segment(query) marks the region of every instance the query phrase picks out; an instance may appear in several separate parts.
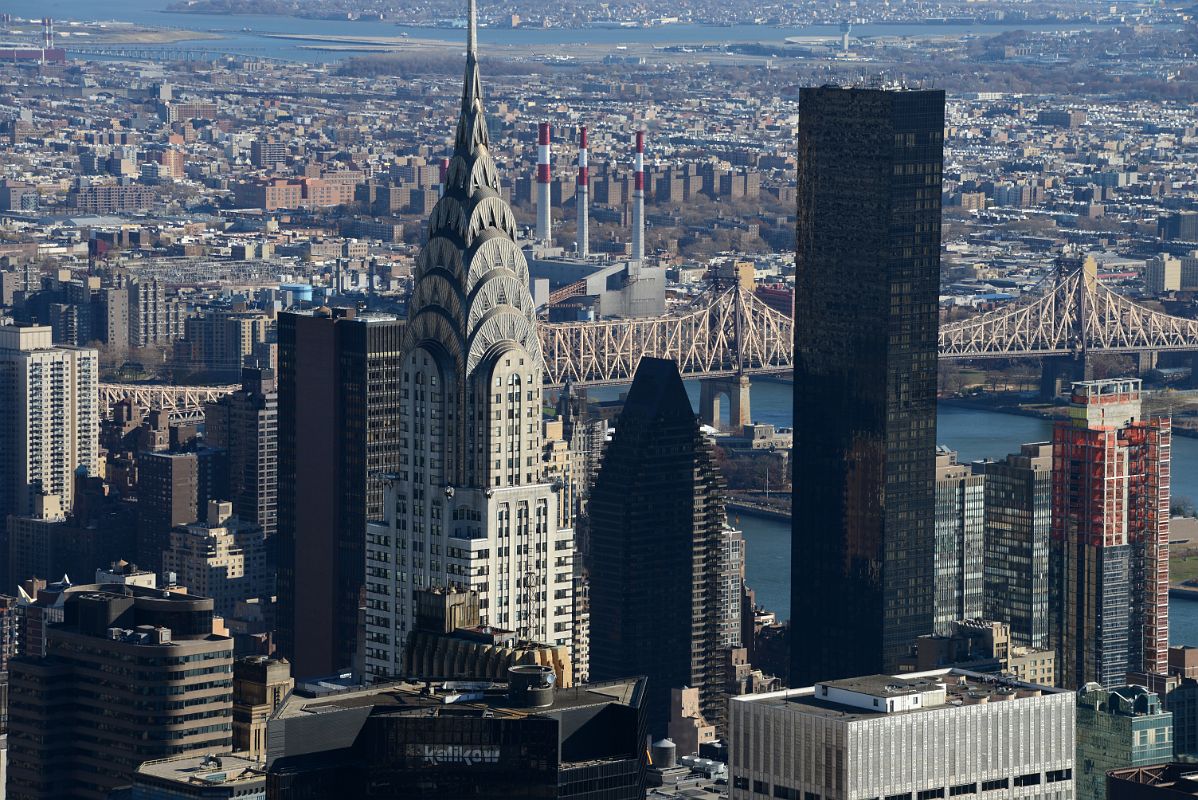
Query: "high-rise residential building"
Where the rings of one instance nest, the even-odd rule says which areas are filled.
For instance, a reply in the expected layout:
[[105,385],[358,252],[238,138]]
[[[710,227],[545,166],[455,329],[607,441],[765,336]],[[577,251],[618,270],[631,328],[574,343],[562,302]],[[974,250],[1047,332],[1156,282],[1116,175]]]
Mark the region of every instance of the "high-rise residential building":
[[853,798],[952,798],[1009,797],[1053,799],[1073,797],[1076,702],[1073,693],[955,669],[901,675],[879,675],[823,682],[812,687],[734,698],[730,704],[729,797],[733,800],[771,798],[845,800]]
[[267,721],[295,685],[288,662],[263,656],[250,656],[236,660],[233,669],[233,748],[235,752],[244,753],[256,760],[264,760],[267,746],[266,737]]
[[98,353],[94,349],[54,346],[50,326],[0,326],[0,521],[11,515],[31,516],[39,495],[55,495],[63,512],[69,512],[74,501],[76,480],[80,472],[93,476],[99,475]]
[[128,288],[129,343],[133,348],[168,343],[183,337],[184,333],[185,308],[177,298],[167,298],[164,284],[156,278],[132,280]]
[[414,593],[422,588],[460,586],[476,591],[483,623],[513,631],[521,639],[555,645],[573,645],[573,530],[559,526],[559,486],[547,478],[542,462],[542,375],[544,366],[524,255],[516,241],[516,220],[505,201],[490,153],[472,21],[460,114],[443,194],[430,215],[428,241],[415,262],[408,320],[402,343],[402,375],[397,415],[399,458],[389,478],[385,523],[370,528],[366,557],[365,672],[374,679],[398,675],[404,644],[414,618]]
[[205,516],[208,501],[219,498],[224,480],[224,454],[211,448],[188,452],[143,452],[138,455],[137,508],[137,558],[140,564],[157,571],[162,570],[162,555],[170,545],[170,534],[175,527],[193,523]]
[[1141,383],[1137,378],[1081,382],[1073,384],[1069,419],[1055,424],[1053,436],[1053,501],[1049,596],[1050,634],[1063,687],[1078,688],[1093,681],[1107,688],[1122,685],[1129,671],[1163,675],[1168,673],[1168,616],[1171,420],[1167,417],[1143,417],[1141,406]]
[[985,477],[984,612],[985,617],[1010,624],[1012,644],[1039,649],[1048,648],[1048,603],[1049,545],[1052,522],[1052,448],[1050,443],[1023,444],[1019,453],[1010,454],[1001,462],[976,462],[972,467]]
[[267,787],[270,800],[336,797],[366,797],[375,792],[406,800],[447,800],[451,798],[586,798],[590,800],[640,800],[645,797],[646,744],[644,715],[645,677],[568,688],[554,687],[552,669],[532,664],[510,668],[508,683],[468,693],[442,684],[390,683],[364,689],[314,692],[298,685],[268,723]]
[[115,351],[122,351],[128,347],[130,338],[129,327],[130,323],[129,290],[126,286],[100,288],[96,302],[99,307],[96,324],[96,333],[98,338]]
[[176,358],[186,356],[192,369],[205,370],[218,375],[239,375],[247,360],[266,339],[273,322],[271,316],[261,311],[220,307],[204,309],[201,313],[184,319],[185,341],[176,347]]
[[206,439],[211,446],[224,451],[227,465],[227,496],[232,500],[234,512],[241,520],[260,527],[269,540],[277,530],[278,461],[278,398],[275,371],[268,368],[247,368],[242,371],[242,388],[205,406]]
[[176,581],[190,592],[213,599],[215,613],[223,617],[232,617],[239,602],[271,595],[274,587],[267,559],[267,544],[262,530],[233,516],[232,504],[226,501],[208,500],[205,521],[176,527],[170,533],[168,549],[163,553],[163,573],[174,573]]
[[279,315],[278,432],[278,646],[297,678],[327,675],[353,666],[359,655],[359,615],[364,589],[366,522],[384,519],[384,476],[401,468],[400,363],[404,323],[391,314],[355,314],[345,308]]
[[1156,765],[1169,762],[1173,759],[1172,714],[1164,709],[1158,695],[1141,686],[1119,686],[1106,689],[1096,684],[1087,684],[1076,693],[1077,713],[1076,800],[1106,800],[1107,772],[1117,768]]
[[928,90],[898,91],[827,86],[800,91],[796,275],[792,588],[792,685],[893,670],[913,639],[932,630],[936,399],[941,183],[943,156],[944,92]]
[[647,712],[651,734],[664,736],[669,719],[671,688],[697,687],[704,718],[724,733],[726,716],[724,661],[727,650],[740,646],[740,590],[731,595],[727,580],[737,578],[741,543],[727,540],[728,523],[723,505],[724,486],[715,461],[712,444],[700,429],[675,362],[645,357],[640,363],[588,502],[591,521],[588,562],[590,581],[591,656],[590,676],[598,681],[636,673],[649,677]]
[[143,762],[172,756],[227,752],[231,744],[232,640],[213,634],[213,604],[206,598],[129,585],[82,585],[65,590],[62,623],[48,627],[45,657],[26,655],[12,661],[9,674],[14,695],[23,698],[10,709],[8,797],[17,800],[71,798],[105,800],[115,788],[130,786],[135,771]]
[[289,147],[286,142],[268,139],[254,139],[251,143],[250,161],[256,167],[274,170],[280,165],[287,162],[289,154]]
[[938,447],[936,456],[935,535],[933,569],[935,588],[934,631],[942,635],[951,635],[954,621],[979,618],[983,615],[984,539],[984,476],[973,472],[969,466],[958,463],[956,452]]

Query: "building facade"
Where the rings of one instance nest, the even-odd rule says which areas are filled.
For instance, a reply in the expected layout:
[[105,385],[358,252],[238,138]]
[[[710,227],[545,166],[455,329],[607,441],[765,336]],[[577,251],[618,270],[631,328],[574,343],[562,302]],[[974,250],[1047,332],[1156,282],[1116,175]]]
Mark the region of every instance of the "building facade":
[[353,666],[360,658],[359,614],[364,586],[366,523],[394,513],[394,504],[384,504],[384,476],[400,469],[400,364],[404,323],[390,314],[355,314],[345,309],[279,314],[278,543],[279,652],[290,661],[296,678],[327,675]]
[[267,721],[295,685],[288,662],[263,656],[250,656],[236,660],[233,669],[233,750],[258,761],[265,760]]
[[936,396],[941,180],[943,157],[944,92],[822,87],[802,89],[800,99],[795,319],[794,468],[792,571],[792,683],[802,684],[893,669],[913,638],[932,631]]
[[232,500],[234,513],[241,520],[260,527],[268,539],[277,531],[278,463],[278,398],[275,371],[269,368],[247,368],[242,371],[242,388],[205,406],[206,439],[212,447],[224,450],[227,462],[228,496]]
[[170,756],[227,752],[231,744],[232,640],[213,634],[213,601],[204,598],[127,585],[87,585],[68,588],[63,601],[63,623],[48,628],[45,657],[24,656],[13,661],[9,670],[14,697],[21,698],[10,705],[8,797],[17,800],[70,797],[85,800],[106,800],[113,789],[129,785],[141,763]]
[[898,676],[882,675],[825,682],[806,688],[738,698],[731,701],[730,800],[757,800],[763,797],[803,800],[815,796],[828,800],[940,798],[1014,797],[1053,800],[1073,797],[1075,701],[1073,693],[952,669]]
[[1173,759],[1172,713],[1164,709],[1158,696],[1141,686],[1119,686],[1108,690],[1096,684],[1088,684],[1077,692],[1077,750],[1076,763],[1078,800],[1106,800],[1107,772],[1118,768],[1146,766],[1167,763]]
[[1168,674],[1168,614],[1171,421],[1168,417],[1142,417],[1139,379],[1126,379],[1074,383],[1069,420],[1056,423],[1053,439],[1053,503],[1049,606],[1052,625],[1050,631],[1063,687],[1079,688],[1092,681],[1107,687],[1121,686],[1129,672]]
[[164,284],[155,277],[145,280],[133,280],[128,287],[128,316],[129,346],[134,347],[167,344],[183,337],[185,330],[186,309],[176,298],[167,299]]
[[957,462],[957,453],[938,447],[936,462],[934,570],[933,575],[935,586],[934,633],[950,636],[955,621],[982,617],[984,608],[984,521],[985,477],[975,473],[970,467]]
[[238,602],[272,595],[274,587],[267,559],[267,544],[262,530],[235,517],[230,502],[209,500],[204,521],[177,527],[170,533],[170,547],[164,552],[162,570],[174,574],[178,583],[190,592],[213,599],[215,613],[223,617],[234,616]]
[[224,455],[210,448],[191,452],[143,452],[138,455],[137,506],[137,558],[140,563],[156,571],[162,570],[163,555],[170,546],[171,531],[178,526],[188,525],[206,517],[208,500],[217,499],[224,481]]
[[397,412],[399,460],[386,480],[385,522],[370,526],[366,551],[365,673],[376,680],[400,674],[404,645],[414,619],[414,591],[431,587],[463,586],[477,592],[483,623],[513,631],[520,639],[573,647],[573,530],[559,526],[559,489],[542,468],[542,358],[525,257],[516,242],[516,218],[502,197],[498,174],[490,153],[476,53],[472,34],[455,142],[443,194],[430,215],[428,241],[416,260],[408,320],[401,347],[401,384]]
[[1041,649],[1049,647],[1048,567],[1052,521],[1052,448],[1050,443],[1023,444],[1018,454],[1010,454],[1001,462],[976,462],[972,468],[985,476],[985,498],[984,613],[987,618],[1003,621],[1010,625],[1012,642],[1019,646]]
[[590,577],[591,678],[603,681],[634,673],[649,676],[647,710],[651,734],[664,736],[669,721],[671,689],[685,687],[698,689],[703,716],[722,733],[726,730],[725,660],[727,651],[740,645],[740,540],[724,540],[729,527],[723,505],[724,484],[716,465],[712,443],[702,434],[675,362],[644,357],[638,367],[589,500],[591,525],[587,564]]
[[1191,677],[1183,677],[1179,685],[1168,692],[1165,698],[1166,709],[1173,715],[1173,753],[1176,758],[1189,760],[1198,759],[1198,680]]
[[99,354],[94,349],[54,346],[51,327],[0,326],[0,521],[11,515],[32,516],[39,495],[54,495],[64,513],[71,511],[79,471],[94,477],[99,474]]

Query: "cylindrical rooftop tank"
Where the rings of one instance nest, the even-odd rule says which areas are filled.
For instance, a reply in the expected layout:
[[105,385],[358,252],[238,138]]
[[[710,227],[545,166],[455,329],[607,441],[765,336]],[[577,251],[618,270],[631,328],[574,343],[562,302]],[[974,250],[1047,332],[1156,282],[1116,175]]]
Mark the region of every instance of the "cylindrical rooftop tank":
[[658,769],[667,769],[676,766],[676,746],[669,738],[656,741],[651,748],[651,756],[653,766]]
[[537,708],[550,707],[553,702],[554,688],[556,677],[552,667],[526,664],[510,667],[508,671],[509,679],[509,699],[514,707]]

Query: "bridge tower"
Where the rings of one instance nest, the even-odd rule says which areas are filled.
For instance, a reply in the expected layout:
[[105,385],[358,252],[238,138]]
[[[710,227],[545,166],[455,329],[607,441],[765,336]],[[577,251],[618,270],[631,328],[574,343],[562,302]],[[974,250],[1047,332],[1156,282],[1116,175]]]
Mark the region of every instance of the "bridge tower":
[[[1073,350],[1072,354],[1061,356],[1050,356],[1042,358],[1042,371],[1040,389],[1040,399],[1045,402],[1053,401],[1072,381],[1092,380],[1092,366],[1088,358],[1089,337],[1087,327],[1097,285],[1097,262],[1093,256],[1080,257],[1070,254],[1061,254],[1056,261],[1055,287],[1051,296],[1061,305],[1060,314],[1073,317],[1072,334],[1069,342]],[[1075,289],[1067,289],[1064,296],[1059,296],[1075,272],[1078,276]]]
[[746,371],[745,340],[748,333],[745,317],[744,297],[753,295],[754,288],[754,266],[748,261],[716,266],[707,276],[708,283],[717,291],[731,287],[735,291],[732,346],[735,374],[701,379],[699,418],[700,423],[717,429],[721,428],[721,396],[727,396],[729,404],[728,430],[739,432],[752,421],[750,398],[751,383]]
[[1084,352],[1076,355],[1046,356],[1041,359],[1041,376],[1039,392],[1039,399],[1043,402],[1051,402],[1068,389],[1074,381],[1087,381],[1093,379],[1093,366]]
[[729,403],[729,418],[727,429],[738,432],[751,422],[750,390],[751,384],[748,375],[741,374],[725,377],[705,378],[701,380],[699,417],[701,424],[710,426],[717,429],[721,429],[721,397],[727,395]]

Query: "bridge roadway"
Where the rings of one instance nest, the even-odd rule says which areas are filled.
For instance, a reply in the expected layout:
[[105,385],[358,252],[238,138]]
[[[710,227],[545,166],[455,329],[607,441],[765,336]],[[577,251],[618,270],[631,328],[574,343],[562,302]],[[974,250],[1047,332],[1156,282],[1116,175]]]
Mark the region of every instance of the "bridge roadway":
[[[544,324],[537,327],[545,363],[544,381],[547,387],[629,384],[642,356],[675,359],[685,377],[703,379],[700,415],[708,424],[718,420],[721,397],[728,397],[733,427],[750,419],[748,400],[749,375],[785,373],[793,369],[793,320],[736,285],[712,288],[698,297],[681,313],[661,318]],[[1198,321],[1168,315],[1138,304],[1099,283],[1095,261],[1061,258],[1053,274],[1040,283],[1039,290],[984,314],[939,327],[939,357],[962,360],[1030,357],[1044,358],[1046,381],[1057,381],[1066,361],[1083,370],[1088,353],[1139,353],[1142,366],[1152,366],[1158,352],[1198,352]],[[179,416],[200,409],[203,403],[236,390],[238,386],[169,386],[129,384],[101,384],[101,401],[104,408],[126,397],[145,407],[164,408]]]

